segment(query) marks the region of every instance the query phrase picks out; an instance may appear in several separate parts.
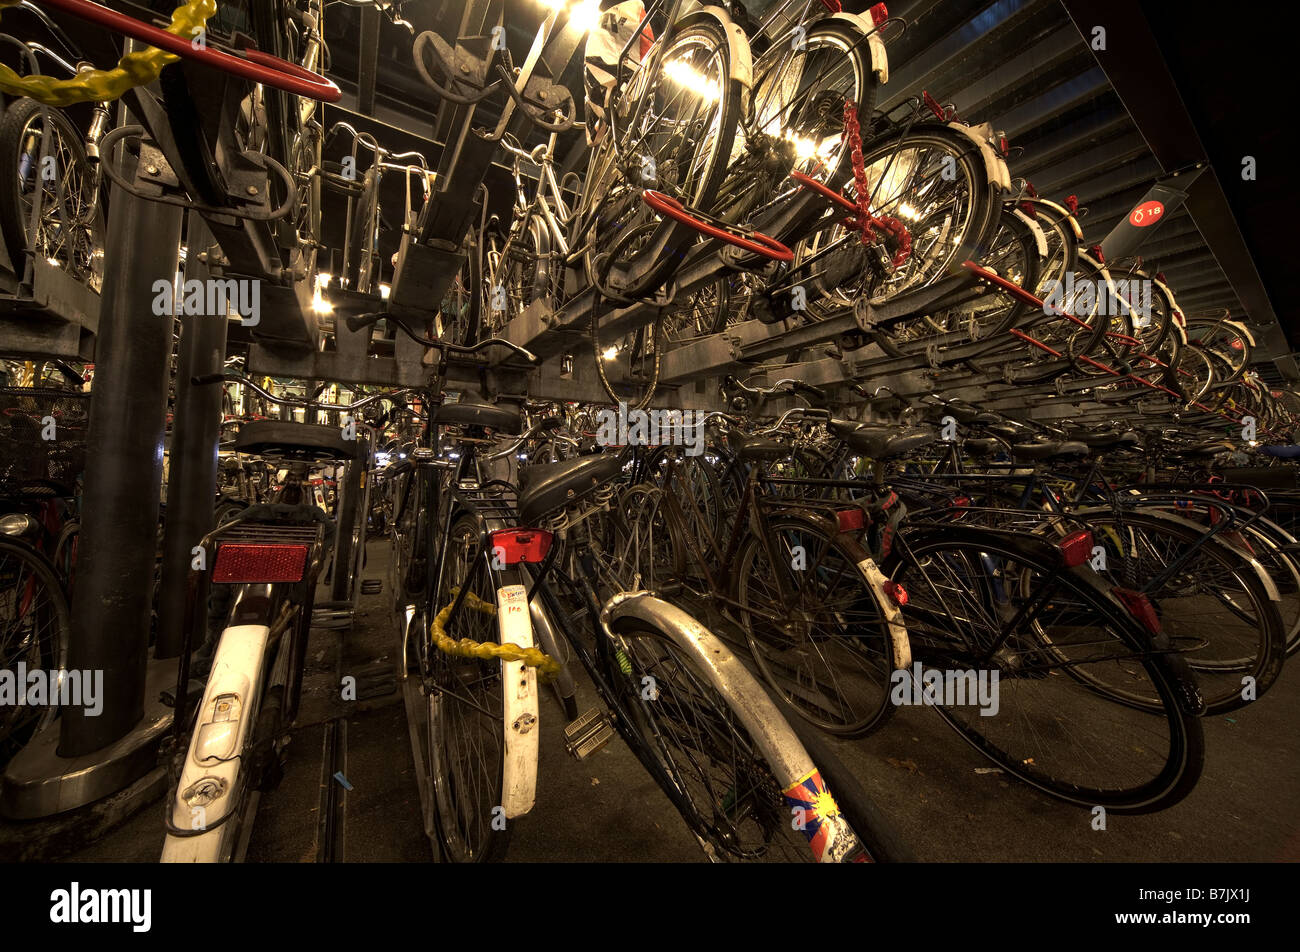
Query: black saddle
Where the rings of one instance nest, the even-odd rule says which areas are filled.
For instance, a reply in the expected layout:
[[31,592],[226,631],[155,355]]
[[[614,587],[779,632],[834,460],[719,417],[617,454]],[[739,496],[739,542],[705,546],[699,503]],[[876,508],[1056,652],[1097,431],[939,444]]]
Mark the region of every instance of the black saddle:
[[1106,451],[1121,448],[1135,447],[1140,445],[1141,439],[1136,432],[1112,430],[1075,435],[1072,439],[1085,444],[1095,451]]
[[828,426],[833,434],[855,451],[874,460],[885,460],[901,456],[937,440],[938,434],[933,428],[926,426],[895,426],[855,423],[850,421],[832,420]]
[[511,435],[518,435],[522,428],[522,422],[519,412],[488,403],[481,395],[469,391],[462,393],[459,402],[452,404],[444,404],[438,407],[433,416],[433,423],[442,426],[480,426]]
[[1049,442],[1016,444],[1012,448],[1014,458],[1019,461],[1065,461],[1078,459],[1088,456],[1091,450],[1086,444],[1078,441],[1051,441]]
[[727,436],[728,444],[739,460],[750,462],[774,462],[789,456],[790,450],[787,445],[775,439],[748,435],[736,429],[730,429]]
[[536,525],[548,514],[574,502],[617,475],[621,469],[620,457],[614,453],[579,457],[561,462],[528,465],[519,471],[518,516],[522,525]]
[[344,439],[342,431],[334,426],[286,421],[265,420],[248,422],[242,425],[235,440],[235,448],[238,452],[274,458],[312,462],[321,462],[331,460],[347,460],[355,458],[358,441]]

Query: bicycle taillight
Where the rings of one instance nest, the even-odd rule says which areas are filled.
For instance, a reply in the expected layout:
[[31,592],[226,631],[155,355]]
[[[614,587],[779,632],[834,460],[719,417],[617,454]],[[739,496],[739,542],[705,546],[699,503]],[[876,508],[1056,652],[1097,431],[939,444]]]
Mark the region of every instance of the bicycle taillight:
[[836,516],[838,528],[840,532],[853,531],[859,531],[865,527],[865,512],[860,508],[855,508],[836,511]]
[[523,529],[515,528],[496,530],[489,533],[489,542],[494,562],[511,565],[523,562],[533,564],[542,562],[546,557],[554,540],[551,533],[541,529]]
[[304,577],[310,546],[304,544],[288,543],[267,543],[229,542],[218,545],[212,581],[218,583],[245,583],[298,582]]
[[1058,542],[1058,547],[1062,554],[1066,565],[1072,567],[1083,565],[1092,556],[1093,538],[1091,531],[1085,529],[1069,534]]

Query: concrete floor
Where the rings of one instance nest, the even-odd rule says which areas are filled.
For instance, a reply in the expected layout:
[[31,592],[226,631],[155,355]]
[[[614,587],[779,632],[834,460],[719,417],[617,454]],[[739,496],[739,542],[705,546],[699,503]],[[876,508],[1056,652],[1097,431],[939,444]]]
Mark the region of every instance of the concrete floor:
[[[1300,756],[1295,725],[1300,719],[1300,674],[1292,667],[1263,699],[1246,709],[1206,720],[1206,765],[1199,785],[1183,803],[1153,816],[1108,816],[1105,831],[1093,830],[1091,813],[1054,801],[995,771],[932,711],[906,706],[874,737],[833,745],[896,824],[896,828],[921,861],[1300,861]],[[364,597],[353,632],[313,631],[302,709],[281,787],[262,797],[246,859],[258,862],[314,862],[320,853],[319,827],[325,723],[339,717],[347,719],[344,861],[422,862],[434,859],[422,825],[404,706],[397,690],[351,703],[338,700],[338,678],[352,671],[365,684],[366,675],[395,669],[396,647],[384,593]],[[536,808],[514,824],[509,855],[511,861],[702,861],[702,854],[667,800],[618,738],[584,763],[567,755],[562,742],[563,714],[550,692],[542,693],[542,755]],[[162,842],[159,808],[155,803],[70,860],[149,863],[157,858]],[[386,579],[387,542],[371,542],[366,577]],[[595,703],[594,691],[586,684],[580,698],[583,708]]]

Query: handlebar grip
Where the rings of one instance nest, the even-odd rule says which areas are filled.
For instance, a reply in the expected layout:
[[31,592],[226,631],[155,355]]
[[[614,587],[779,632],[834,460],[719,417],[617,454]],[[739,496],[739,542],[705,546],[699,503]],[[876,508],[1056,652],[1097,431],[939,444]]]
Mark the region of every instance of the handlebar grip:
[[226,378],[224,373],[211,373],[191,377],[191,385],[198,386],[206,385],[220,382],[224,382]]
[[365,327],[373,325],[386,316],[384,313],[369,313],[367,314],[352,315],[346,318],[346,323],[349,329],[354,332],[358,331]]
[[812,405],[823,404],[827,401],[827,395],[824,390],[815,386],[799,381],[791,383],[791,390],[795,393],[804,396]]

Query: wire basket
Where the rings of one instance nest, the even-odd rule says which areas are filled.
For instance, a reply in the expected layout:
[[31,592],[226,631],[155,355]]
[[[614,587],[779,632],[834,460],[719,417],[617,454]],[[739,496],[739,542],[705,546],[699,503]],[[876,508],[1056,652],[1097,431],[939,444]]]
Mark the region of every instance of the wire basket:
[[85,466],[90,394],[39,388],[0,388],[0,495],[29,497],[72,495]]

